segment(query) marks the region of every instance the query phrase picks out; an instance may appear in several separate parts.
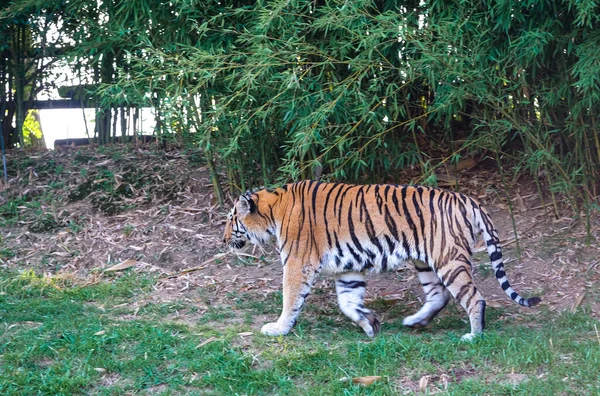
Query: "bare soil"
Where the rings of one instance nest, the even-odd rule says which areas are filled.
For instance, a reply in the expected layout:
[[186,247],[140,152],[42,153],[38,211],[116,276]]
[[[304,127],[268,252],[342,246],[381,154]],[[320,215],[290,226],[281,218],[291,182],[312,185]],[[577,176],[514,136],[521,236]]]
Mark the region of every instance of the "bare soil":
[[[129,270],[158,273],[162,277],[149,299],[153,301],[191,301],[198,306],[198,316],[211,306],[226,305],[231,294],[265,297],[280,290],[282,269],[274,252],[251,248],[238,257],[226,252],[221,242],[227,209],[217,207],[207,170],[197,156],[180,151],[160,152],[150,147],[118,147],[98,149],[91,147],[37,153],[9,152],[9,181],[0,186],[0,205],[14,205],[0,214],[4,224],[1,241],[0,267],[22,270],[29,269],[52,276],[67,276],[84,285],[109,280],[116,273]],[[478,198],[490,211],[503,241],[507,272],[513,286],[522,294],[542,296],[542,304],[552,310],[589,309],[594,317],[600,318],[600,246],[600,220],[597,213],[593,214],[591,225],[592,243],[586,247],[585,221],[572,218],[572,211],[564,200],[559,200],[559,219],[555,218],[549,195],[541,200],[533,182],[526,179],[513,182],[509,187],[521,255],[519,259],[507,200],[498,174],[492,169],[480,166],[452,175],[462,192]],[[413,268],[403,268],[394,273],[369,275],[368,302],[377,301],[384,306],[400,304],[418,308],[422,294]],[[538,311],[517,308],[504,294],[491,272],[489,261],[481,244],[475,257],[476,284],[491,307],[503,307],[503,314],[520,320]],[[323,312],[335,309],[335,295],[331,281],[324,276],[317,283],[308,304]],[[256,325],[277,319],[275,314],[254,318]],[[118,264],[121,270],[105,271]]]

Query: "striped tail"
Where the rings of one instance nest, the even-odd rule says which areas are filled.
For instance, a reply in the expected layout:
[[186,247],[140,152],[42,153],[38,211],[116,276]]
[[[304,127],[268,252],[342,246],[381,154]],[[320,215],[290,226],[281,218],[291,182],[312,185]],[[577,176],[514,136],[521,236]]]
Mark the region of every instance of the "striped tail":
[[480,213],[481,217],[478,222],[479,227],[483,234],[484,241],[486,242],[488,254],[497,280],[504,291],[512,300],[521,305],[527,307],[533,307],[541,302],[541,298],[537,297],[533,297],[526,299],[520,296],[512,287],[509,282],[505,271],[499,239],[498,235],[485,209],[481,208]]

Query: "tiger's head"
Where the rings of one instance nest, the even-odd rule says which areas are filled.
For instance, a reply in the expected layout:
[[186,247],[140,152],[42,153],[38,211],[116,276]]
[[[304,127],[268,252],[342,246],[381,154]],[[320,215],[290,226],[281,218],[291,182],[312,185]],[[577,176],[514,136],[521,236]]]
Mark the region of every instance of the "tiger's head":
[[273,234],[271,228],[265,216],[261,215],[258,205],[259,195],[255,193],[246,193],[238,198],[228,216],[223,238],[223,242],[232,250],[238,250],[244,247],[248,241],[258,245],[262,245],[267,242]]

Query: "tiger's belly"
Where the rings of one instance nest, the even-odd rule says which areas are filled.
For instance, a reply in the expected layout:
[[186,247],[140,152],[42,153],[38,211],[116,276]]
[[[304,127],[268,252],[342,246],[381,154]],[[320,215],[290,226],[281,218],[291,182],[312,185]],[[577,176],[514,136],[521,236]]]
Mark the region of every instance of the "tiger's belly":
[[397,251],[391,254],[387,253],[374,253],[370,250],[361,253],[353,252],[343,252],[335,251],[326,253],[321,261],[321,265],[320,272],[327,274],[336,274],[348,272],[363,272],[367,271],[376,273],[399,269],[406,266],[410,259],[404,252]]

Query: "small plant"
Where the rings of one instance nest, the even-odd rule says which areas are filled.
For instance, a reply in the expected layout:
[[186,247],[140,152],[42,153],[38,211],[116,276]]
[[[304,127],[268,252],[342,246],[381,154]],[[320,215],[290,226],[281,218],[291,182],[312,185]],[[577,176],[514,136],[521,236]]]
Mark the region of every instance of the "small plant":
[[35,160],[33,158],[27,157],[18,162],[17,163],[17,168],[20,170],[24,170],[34,165],[35,164]]
[[56,290],[60,290],[69,284],[68,279],[61,276],[41,275],[37,275],[33,269],[29,269],[20,273],[16,280],[17,283],[21,286],[23,290],[33,291],[34,290],[38,290],[43,293],[45,288],[52,288]]
[[15,224],[18,220],[20,215],[19,207],[25,205],[26,203],[24,198],[19,197],[11,200],[0,206],[0,226],[7,226]]
[[80,232],[83,230],[84,226],[78,222],[71,219],[69,222],[68,227],[69,231],[75,234]]
[[61,181],[54,181],[49,183],[49,187],[56,190],[61,189],[65,186],[65,182]]
[[49,213],[43,213],[35,219],[33,223],[29,225],[28,229],[32,232],[46,232],[51,231],[57,228],[61,227],[61,226],[53,214]]
[[[93,156],[89,155],[85,152],[78,150],[75,155],[73,159],[74,163],[86,164],[90,163],[94,158]],[[83,168],[82,171],[84,170]]]
[[8,259],[12,258],[16,256],[16,253],[12,250],[9,248],[3,248],[1,249],[0,250],[0,259],[5,260],[3,259]]
[[126,237],[128,237],[132,235],[135,229],[135,226],[131,224],[126,224],[123,228],[123,232]]
[[489,263],[482,263],[477,266],[477,270],[481,277],[485,279],[485,278],[489,278],[493,273],[493,271]]
[[104,191],[111,193],[114,190],[115,178],[114,172],[107,169],[103,169],[98,175],[98,176],[94,182],[104,189]]

